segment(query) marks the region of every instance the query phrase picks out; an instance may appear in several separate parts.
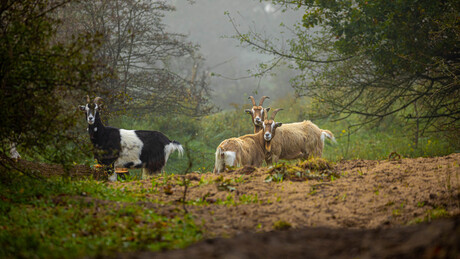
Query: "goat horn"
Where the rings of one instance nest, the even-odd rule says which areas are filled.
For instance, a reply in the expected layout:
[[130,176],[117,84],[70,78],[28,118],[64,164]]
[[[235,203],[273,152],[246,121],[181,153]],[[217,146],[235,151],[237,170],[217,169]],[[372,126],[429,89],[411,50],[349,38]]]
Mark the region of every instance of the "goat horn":
[[87,104],[91,103],[90,102],[90,98],[88,94],[87,96]]
[[249,96],[248,99],[252,99],[251,100],[253,104],[253,106],[256,106],[256,104],[255,100],[253,96]]
[[264,108],[264,112],[263,116],[264,114],[263,118],[264,116],[263,120],[267,120],[268,118],[268,114],[270,110],[270,107],[266,108]]
[[274,119],[276,115],[279,111],[284,110],[281,108],[277,108],[279,109],[275,109],[272,114],[271,116],[271,120],[275,120]]
[[97,97],[94,99],[94,103],[100,105],[100,101],[103,99],[101,97]]
[[265,99],[270,99],[270,97],[266,96],[264,96],[260,99],[259,106],[263,106],[262,105]]

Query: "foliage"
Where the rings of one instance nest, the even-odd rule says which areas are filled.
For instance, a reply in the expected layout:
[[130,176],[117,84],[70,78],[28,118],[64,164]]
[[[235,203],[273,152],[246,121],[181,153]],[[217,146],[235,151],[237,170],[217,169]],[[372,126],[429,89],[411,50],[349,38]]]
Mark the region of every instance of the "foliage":
[[98,39],[95,35],[87,34],[76,34],[70,41],[62,42],[57,38],[57,32],[56,28],[60,21],[54,14],[55,10],[59,9],[70,1],[46,1],[24,0],[15,1],[10,0],[0,2],[1,27],[0,34],[0,85],[0,121],[0,152],[3,156],[8,154],[11,145],[18,146],[21,153],[36,158],[43,158],[56,162],[68,162],[79,152],[66,152],[72,149],[76,151],[77,136],[71,129],[75,128],[76,119],[74,107],[75,97],[87,90],[100,75],[94,56],[95,49],[98,45]]
[[289,8],[294,8],[304,11],[304,15],[299,25],[291,29],[296,33],[296,38],[290,40],[288,50],[257,33],[241,33],[237,30],[237,37],[242,43],[253,47],[259,51],[272,54],[291,63],[291,67],[300,73],[290,81],[300,95],[307,95],[323,102],[322,108],[327,110],[329,114],[340,114],[345,118],[357,114],[361,123],[378,122],[384,118],[402,114],[413,127],[415,142],[427,131],[448,132],[454,136],[459,128],[459,84],[458,77],[460,70],[458,57],[459,41],[458,11],[459,6],[456,1],[354,1],[350,0],[334,1],[293,1],[275,0],[274,2]]
[[311,179],[320,180],[333,180],[340,177],[340,176],[333,167],[327,160],[320,158],[310,158],[310,159],[293,164],[281,163],[271,166],[267,172],[269,175],[266,177],[265,182],[281,182],[285,180],[296,181],[303,181]]
[[[321,128],[331,130],[337,140],[335,144],[326,139],[323,155],[328,161],[337,161],[343,159],[387,159],[389,154],[394,151],[405,157],[422,157],[445,155],[454,152],[460,148],[459,139],[452,139],[450,135],[434,134],[427,134],[419,139],[418,145],[416,147],[411,126],[407,124],[402,114],[381,120],[379,124],[372,126],[357,127],[353,126],[360,121],[354,115],[345,120],[335,121],[341,115],[327,116],[324,111],[318,107],[322,104],[311,98],[296,98],[292,96],[274,101],[269,106],[286,109],[277,113],[277,121],[285,123],[296,122],[310,119]],[[237,107],[233,110],[224,111],[198,118],[192,118],[187,116],[161,117],[127,115],[118,117],[111,120],[109,125],[129,129],[161,130],[171,139],[175,139],[185,146],[185,151],[190,153],[193,166],[191,170],[203,173],[212,171],[214,166],[214,155],[217,146],[225,139],[254,133],[250,116],[244,113],[244,109],[250,106]],[[187,169],[188,162],[186,157],[180,158],[174,153],[168,161],[165,171],[170,173],[181,174]]]
[[105,255],[125,251],[154,250],[181,248],[201,238],[201,232],[190,217],[179,212],[162,215],[154,210],[147,210],[141,205],[137,203],[138,199],[120,190],[111,188],[102,183],[91,180],[75,181],[69,181],[59,178],[40,180],[21,177],[17,177],[7,185],[1,182],[0,187],[3,191],[0,195],[0,257],[45,258],[74,258],[88,256]]

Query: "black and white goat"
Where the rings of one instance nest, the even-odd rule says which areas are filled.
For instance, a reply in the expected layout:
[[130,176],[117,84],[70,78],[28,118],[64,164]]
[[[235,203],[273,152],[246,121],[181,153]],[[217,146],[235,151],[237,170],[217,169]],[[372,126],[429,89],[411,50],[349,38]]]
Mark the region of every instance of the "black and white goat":
[[143,168],[142,175],[143,179],[149,178],[154,173],[158,173],[162,171],[171,153],[178,150],[180,157],[183,153],[183,148],[180,143],[176,141],[172,141],[162,133],[157,131],[137,130],[127,130],[104,126],[100,117],[101,101],[101,97],[96,97],[92,104],[88,95],[86,105],[78,107],[83,111],[85,111],[88,124],[88,130],[91,142],[93,143],[95,149],[94,154],[98,162],[114,173],[108,177],[110,181],[117,181],[117,175],[114,170],[114,167],[134,168]]

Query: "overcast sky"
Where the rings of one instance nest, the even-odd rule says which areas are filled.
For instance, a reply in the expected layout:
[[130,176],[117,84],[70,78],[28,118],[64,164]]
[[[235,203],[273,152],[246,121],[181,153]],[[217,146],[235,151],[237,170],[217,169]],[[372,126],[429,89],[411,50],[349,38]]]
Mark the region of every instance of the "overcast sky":
[[[230,103],[248,103],[247,96],[252,95],[260,96],[273,94],[283,95],[292,90],[289,85],[289,76],[285,75],[285,80],[283,76],[282,85],[273,90],[273,86],[269,89],[265,86],[271,80],[269,76],[259,79],[249,79],[233,80],[225,78],[239,79],[247,77],[249,69],[254,69],[256,65],[263,61],[269,60],[270,56],[262,55],[247,48],[240,47],[238,40],[226,38],[235,35],[235,31],[226,14],[227,13],[235,20],[240,32],[247,32],[250,28],[271,37],[277,37],[283,42],[292,35],[287,32],[280,34],[280,23],[291,25],[299,21],[302,16],[302,12],[283,12],[269,2],[261,2],[257,0],[194,0],[192,4],[186,0],[172,0],[171,2],[178,9],[165,17],[164,22],[170,32],[176,32],[188,35],[189,40],[201,46],[200,51],[206,60],[206,68],[211,71],[224,77],[212,77],[211,86],[213,90],[213,99],[215,103],[223,108],[228,108]],[[235,96],[230,96],[235,92],[239,93]],[[258,90],[258,94],[255,94],[254,90]]]

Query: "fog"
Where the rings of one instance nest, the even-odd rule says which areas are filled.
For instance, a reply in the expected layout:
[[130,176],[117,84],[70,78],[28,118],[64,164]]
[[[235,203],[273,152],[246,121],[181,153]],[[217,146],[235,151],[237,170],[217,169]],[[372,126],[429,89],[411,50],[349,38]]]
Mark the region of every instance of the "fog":
[[176,11],[168,14],[164,19],[168,31],[187,35],[189,40],[194,43],[200,45],[200,52],[205,60],[205,68],[211,75],[210,84],[212,99],[215,105],[223,109],[227,109],[233,104],[245,104],[250,103],[247,99],[249,95],[261,96],[267,95],[274,99],[284,96],[293,91],[289,83],[290,78],[294,72],[284,68],[275,69],[276,77],[269,74],[256,78],[250,76],[250,70],[255,71],[257,65],[274,57],[253,51],[250,47],[240,45],[237,39],[229,38],[237,33],[230,20],[229,16],[234,20],[238,30],[242,33],[249,31],[255,31],[271,39],[278,38],[281,46],[286,44],[286,40],[294,36],[279,25],[282,23],[289,27],[301,20],[302,12],[290,10],[286,12],[268,2],[241,0],[198,0],[194,1],[174,0],[170,2],[176,7]]

